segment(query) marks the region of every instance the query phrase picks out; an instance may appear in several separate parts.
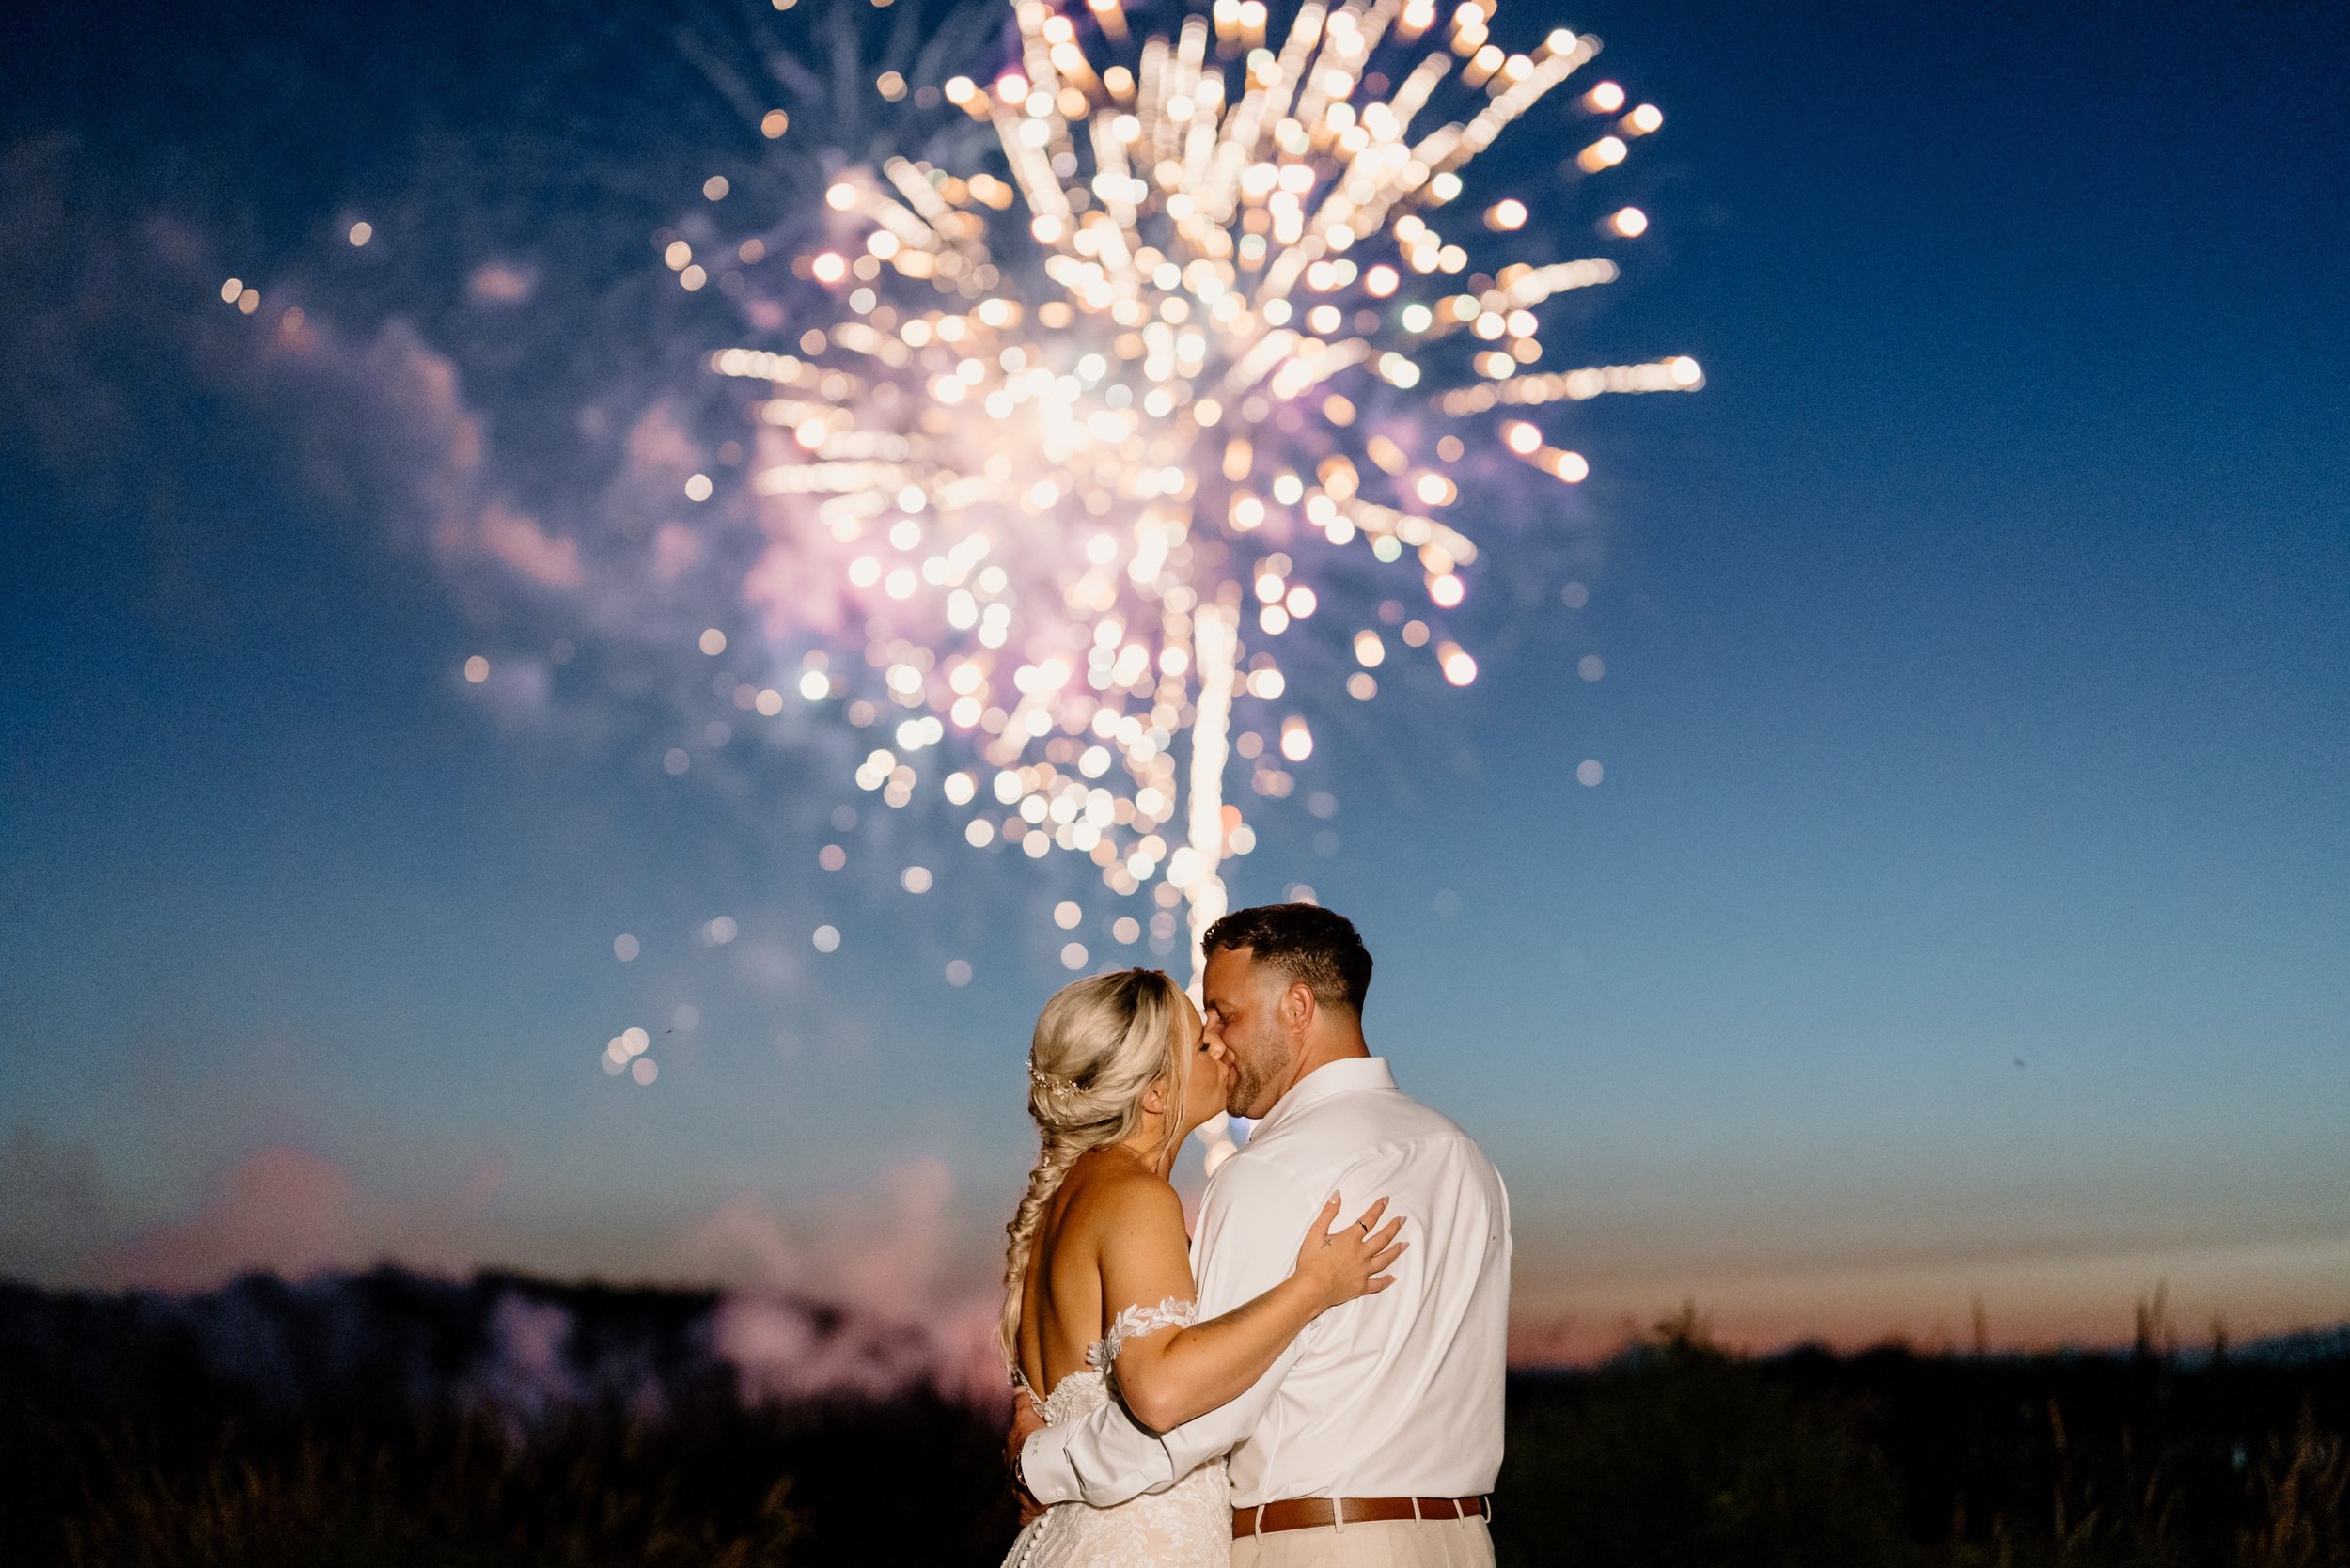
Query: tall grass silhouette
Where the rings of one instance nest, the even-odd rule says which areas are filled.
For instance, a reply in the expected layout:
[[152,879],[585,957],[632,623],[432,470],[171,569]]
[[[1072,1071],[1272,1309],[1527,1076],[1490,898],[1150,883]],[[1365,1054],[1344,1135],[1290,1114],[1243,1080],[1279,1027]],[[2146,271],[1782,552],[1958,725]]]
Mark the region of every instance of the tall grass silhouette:
[[[903,1361],[898,1380],[778,1402],[717,1352],[715,1294],[553,1285],[507,1276],[441,1282],[388,1271],[296,1285],[253,1279],[207,1297],[90,1296],[0,1286],[0,1526],[8,1561],[93,1568],[353,1568],[545,1564],[656,1568],[995,1564],[1014,1529],[999,1452],[1002,1409]],[[1759,1359],[1725,1351],[1692,1309],[1660,1324],[1601,1367],[1513,1376],[1494,1536],[1502,1564],[1693,1568],[2350,1568],[2350,1333],[2183,1354],[2156,1310],[2127,1352],[2024,1356],[1808,1349]],[[842,1345],[886,1340],[894,1330],[806,1309]],[[555,1314],[565,1333],[515,1341],[510,1324]]]

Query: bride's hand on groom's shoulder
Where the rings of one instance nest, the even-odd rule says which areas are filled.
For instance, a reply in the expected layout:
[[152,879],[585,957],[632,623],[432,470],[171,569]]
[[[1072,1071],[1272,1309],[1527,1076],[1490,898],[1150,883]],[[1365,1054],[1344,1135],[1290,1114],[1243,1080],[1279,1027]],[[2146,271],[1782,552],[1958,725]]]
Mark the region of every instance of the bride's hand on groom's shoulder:
[[1404,1220],[1401,1215],[1379,1225],[1388,1201],[1382,1196],[1355,1222],[1331,1229],[1341,1206],[1341,1195],[1334,1194],[1324,1204],[1308,1232],[1297,1257],[1296,1275],[1312,1286],[1324,1308],[1386,1289],[1394,1279],[1386,1272],[1410,1245],[1395,1239]]

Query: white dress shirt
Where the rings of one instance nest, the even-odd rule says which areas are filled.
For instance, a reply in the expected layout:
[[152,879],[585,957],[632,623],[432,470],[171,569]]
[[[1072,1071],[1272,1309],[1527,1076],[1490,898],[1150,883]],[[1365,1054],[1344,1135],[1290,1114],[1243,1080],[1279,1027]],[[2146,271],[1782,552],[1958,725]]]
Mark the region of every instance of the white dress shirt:
[[1232,1402],[1156,1437],[1138,1426],[1115,1401],[1082,1420],[1032,1434],[1023,1450],[1021,1471],[1037,1499],[1107,1506],[1164,1487],[1229,1450],[1232,1503],[1237,1507],[1302,1497],[1469,1497],[1492,1491],[1502,1455],[1510,1240],[1507,1191],[1480,1147],[1452,1121],[1400,1091],[1383,1058],[1328,1062],[1293,1086],[1209,1182],[1191,1253],[1202,1320],[1243,1304],[1290,1275],[1307,1231],[1330,1194],[1343,1196],[1342,1224],[1384,1195],[1412,1245],[1393,1268],[1394,1284],[1317,1316],[1256,1384]]

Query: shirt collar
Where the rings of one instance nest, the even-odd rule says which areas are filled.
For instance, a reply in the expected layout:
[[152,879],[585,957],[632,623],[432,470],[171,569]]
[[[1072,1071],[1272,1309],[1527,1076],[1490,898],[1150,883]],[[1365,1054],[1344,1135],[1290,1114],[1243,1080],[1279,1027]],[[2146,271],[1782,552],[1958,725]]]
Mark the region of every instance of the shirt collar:
[[1397,1088],[1390,1068],[1384,1058],[1373,1056],[1363,1058],[1347,1058],[1326,1063],[1307,1074],[1276,1103],[1275,1106],[1256,1123],[1252,1137],[1287,1122],[1312,1105],[1342,1094]]

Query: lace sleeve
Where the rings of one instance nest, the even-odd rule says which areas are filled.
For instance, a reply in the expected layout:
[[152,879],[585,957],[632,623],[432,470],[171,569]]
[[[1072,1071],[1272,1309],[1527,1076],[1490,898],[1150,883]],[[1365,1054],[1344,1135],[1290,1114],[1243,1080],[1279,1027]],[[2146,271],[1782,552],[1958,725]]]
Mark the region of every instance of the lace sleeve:
[[1197,1323],[1198,1315],[1195,1302],[1169,1297],[1152,1308],[1137,1304],[1122,1309],[1113,1321],[1107,1335],[1088,1350],[1087,1362],[1091,1369],[1107,1372],[1124,1341],[1172,1327],[1187,1327]]

